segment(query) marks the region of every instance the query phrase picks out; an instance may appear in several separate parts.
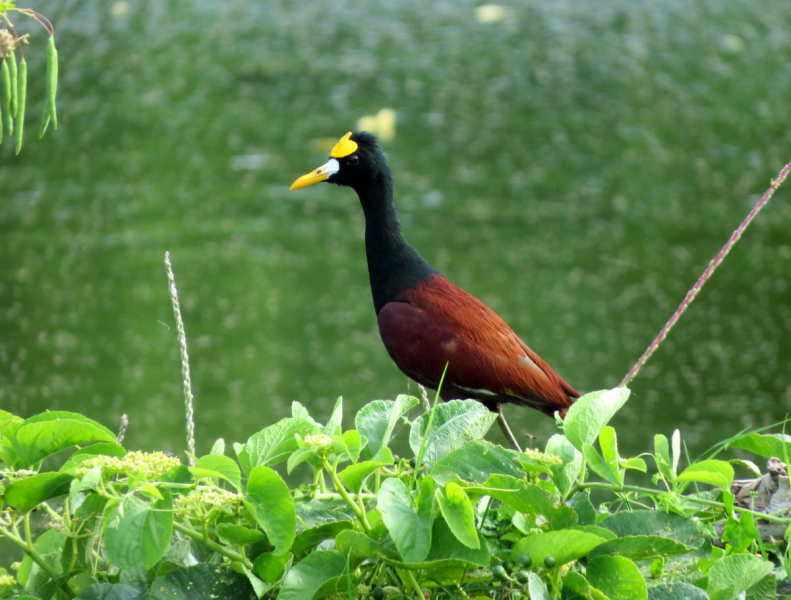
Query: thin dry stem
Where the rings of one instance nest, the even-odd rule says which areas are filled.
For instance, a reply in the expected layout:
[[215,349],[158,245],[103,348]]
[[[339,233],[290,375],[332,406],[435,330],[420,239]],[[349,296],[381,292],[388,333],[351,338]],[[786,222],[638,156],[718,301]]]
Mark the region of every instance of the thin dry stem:
[[778,178],[772,181],[770,186],[763,196],[732,235],[725,245],[710,263],[693,287],[689,291],[683,301],[650,345],[620,383],[619,387],[626,387],[638,373],[640,369],[666,338],[670,330],[695,298],[702,287],[721,263],[739,239],[750,223],[768,202],[787,177],[791,171],[791,162],[780,171]]

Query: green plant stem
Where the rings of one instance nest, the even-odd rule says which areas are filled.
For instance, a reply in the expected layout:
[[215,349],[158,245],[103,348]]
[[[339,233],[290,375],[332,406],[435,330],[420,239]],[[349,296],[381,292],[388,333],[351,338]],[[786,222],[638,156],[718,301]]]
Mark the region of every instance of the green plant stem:
[[336,489],[345,502],[346,501],[357,517],[363,528],[366,533],[370,533],[371,528],[368,522],[364,507],[361,509],[354,500],[349,495],[343,484],[340,480],[332,467],[325,457],[322,461],[324,468],[330,475]]
[[425,600],[425,597],[421,589],[416,580],[412,571],[410,570],[403,570],[406,574],[406,578],[408,582],[413,588],[416,592],[420,600]]
[[253,565],[246,557],[223,546],[207,538],[205,539],[203,533],[174,521],[173,528],[221,555],[241,563],[250,570],[253,570]]
[[[344,499],[341,494],[330,492],[325,493],[319,493],[312,496],[308,495],[298,496],[293,497],[295,502],[315,500],[337,500]],[[369,493],[360,493],[359,496],[364,499],[372,499],[377,498],[377,495]]]
[[[611,484],[600,483],[596,482],[592,482],[576,485],[572,491],[575,492],[586,488],[607,490],[615,493],[624,492],[631,492],[640,493],[652,496],[656,496],[663,493],[650,488],[645,488],[637,486],[627,486],[617,487]],[[769,514],[757,512],[749,509],[738,507],[739,511],[751,514],[760,519],[787,525],[791,524],[791,519],[779,517]],[[708,506],[725,509],[725,505],[721,502],[688,496],[683,496],[684,500]]]

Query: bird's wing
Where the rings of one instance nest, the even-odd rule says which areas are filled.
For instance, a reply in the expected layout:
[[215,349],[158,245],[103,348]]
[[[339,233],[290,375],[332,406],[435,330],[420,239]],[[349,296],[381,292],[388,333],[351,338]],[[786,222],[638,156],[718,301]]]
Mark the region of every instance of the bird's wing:
[[472,296],[442,279],[429,290],[422,286],[407,292],[402,302],[392,302],[384,306],[378,316],[379,330],[386,348],[400,369],[418,382],[436,388],[447,363],[446,383],[478,400],[509,398],[512,402],[563,407],[571,406],[568,390],[576,394],[552,369],[523,343],[494,312]]

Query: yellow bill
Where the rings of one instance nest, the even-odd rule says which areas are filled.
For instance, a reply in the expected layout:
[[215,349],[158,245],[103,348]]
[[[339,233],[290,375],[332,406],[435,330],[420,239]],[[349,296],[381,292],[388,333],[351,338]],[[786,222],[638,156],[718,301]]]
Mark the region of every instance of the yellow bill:
[[300,177],[291,185],[290,189],[293,190],[303,188],[328,179],[333,174],[339,170],[339,162],[333,158],[325,164],[311,172]]

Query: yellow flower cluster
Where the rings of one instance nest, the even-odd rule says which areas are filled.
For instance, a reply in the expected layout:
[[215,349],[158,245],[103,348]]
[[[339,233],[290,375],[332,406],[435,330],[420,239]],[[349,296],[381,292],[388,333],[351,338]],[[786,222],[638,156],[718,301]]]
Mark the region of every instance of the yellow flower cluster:
[[3,483],[12,483],[16,481],[37,475],[37,471],[22,469],[17,470],[9,469],[0,469],[0,480],[3,480]]
[[159,451],[151,453],[136,451],[127,454],[122,458],[100,455],[87,459],[79,464],[74,473],[79,477],[83,476],[96,466],[101,466],[106,473],[123,473],[148,480],[158,480],[162,475],[179,466],[181,462],[176,458]]
[[534,449],[528,448],[524,450],[524,454],[544,466],[549,467],[563,464],[561,458],[553,454],[544,453]]
[[224,513],[234,516],[242,506],[243,495],[216,488],[199,488],[176,498],[174,502],[174,508],[177,515],[190,517],[207,518],[215,514]]
[[17,581],[12,575],[0,575],[0,589],[11,586],[16,585]]

